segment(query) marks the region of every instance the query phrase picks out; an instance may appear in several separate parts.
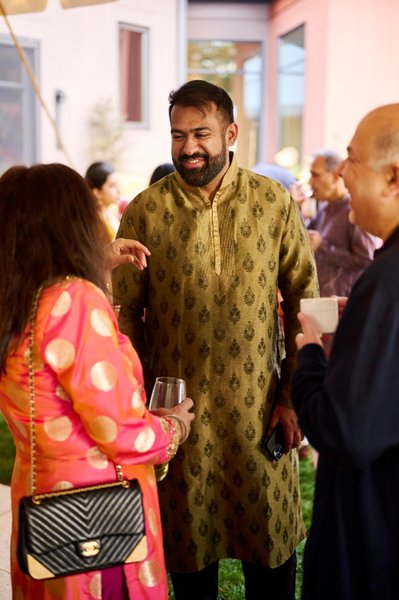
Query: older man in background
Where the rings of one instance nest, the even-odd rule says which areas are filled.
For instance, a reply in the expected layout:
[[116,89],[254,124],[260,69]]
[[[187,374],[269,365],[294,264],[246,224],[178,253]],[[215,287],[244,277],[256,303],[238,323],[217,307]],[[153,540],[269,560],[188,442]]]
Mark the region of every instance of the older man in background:
[[316,215],[307,224],[310,238],[315,255],[321,296],[329,296],[333,295],[348,296],[352,286],[363,271],[371,263],[377,240],[349,221],[349,194],[344,182],[338,171],[343,158],[329,149],[315,154],[310,169],[311,176],[309,182],[312,188],[314,196],[321,204]]

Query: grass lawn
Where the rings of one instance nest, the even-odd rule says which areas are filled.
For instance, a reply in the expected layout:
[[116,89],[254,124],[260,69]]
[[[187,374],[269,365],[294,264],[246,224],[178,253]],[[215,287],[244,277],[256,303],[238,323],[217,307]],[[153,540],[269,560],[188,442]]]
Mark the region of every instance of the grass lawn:
[[[243,600],[244,596],[244,584],[240,561],[227,559],[220,562],[219,579],[219,600]],[[15,448],[12,438],[0,412],[0,483],[9,484],[11,476],[15,453]],[[302,503],[306,526],[310,527],[311,515],[313,501],[314,479],[314,469],[312,459],[300,460],[300,479]],[[303,541],[297,549],[297,566],[296,599],[300,600],[301,595],[302,569],[302,562],[304,543]],[[174,595],[171,586],[169,586],[170,600],[174,600]]]
[[0,414],[0,483],[9,485],[15,456],[15,448],[13,440],[8,428],[1,413]]

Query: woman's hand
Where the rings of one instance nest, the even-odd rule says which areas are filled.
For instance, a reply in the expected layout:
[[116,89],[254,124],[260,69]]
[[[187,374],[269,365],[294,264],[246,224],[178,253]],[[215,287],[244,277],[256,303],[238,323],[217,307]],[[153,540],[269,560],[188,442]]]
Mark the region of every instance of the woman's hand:
[[180,444],[184,443],[188,437],[190,432],[191,424],[195,417],[194,413],[188,411],[192,409],[194,404],[192,398],[185,398],[185,400],[171,409],[168,413],[173,417],[174,417],[181,422],[181,431]]
[[180,417],[189,424],[193,421],[195,417],[194,413],[188,412],[193,408],[194,404],[192,398],[185,398],[182,402],[175,406],[169,409],[169,413]]
[[301,324],[302,329],[302,333],[297,334],[296,339],[296,344],[299,351],[304,345],[309,344],[317,344],[323,347],[321,337],[313,320],[310,316],[303,313],[299,312],[297,316]]
[[131,240],[122,238],[118,238],[106,246],[104,250],[108,268],[112,269],[121,264],[133,264],[140,270],[144,270],[147,266],[146,256],[150,256],[150,252],[147,247],[136,240]]
[[185,398],[185,400],[171,408],[158,408],[151,411],[154,414],[160,417],[175,417],[179,425],[181,433],[180,439],[180,443],[183,443],[187,438],[190,432],[191,424],[195,417],[194,413],[189,412],[193,407],[194,404],[191,398]]

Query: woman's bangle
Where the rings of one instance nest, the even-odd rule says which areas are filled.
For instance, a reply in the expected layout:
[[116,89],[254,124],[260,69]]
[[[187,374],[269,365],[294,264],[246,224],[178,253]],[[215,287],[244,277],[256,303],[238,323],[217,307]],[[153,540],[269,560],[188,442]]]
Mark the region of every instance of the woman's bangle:
[[165,418],[175,420],[178,422],[180,428],[181,434],[181,435],[179,443],[180,444],[184,443],[187,439],[189,434],[189,431],[187,426],[183,419],[181,417],[174,414],[169,414],[165,416]]
[[172,421],[169,419],[164,418],[166,417],[161,417],[161,420],[164,424],[164,430],[171,434],[171,438],[169,444],[167,448],[167,460],[164,462],[169,462],[176,454],[179,447],[180,439],[180,431],[177,427],[177,422]]

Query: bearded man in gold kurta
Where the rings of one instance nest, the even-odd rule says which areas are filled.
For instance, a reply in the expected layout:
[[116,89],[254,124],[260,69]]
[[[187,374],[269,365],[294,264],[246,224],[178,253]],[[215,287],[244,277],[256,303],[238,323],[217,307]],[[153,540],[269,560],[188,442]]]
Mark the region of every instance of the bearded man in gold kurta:
[[[139,194],[124,212],[118,236],[141,240],[151,251],[146,272],[138,273],[128,265],[120,266],[114,276],[114,293],[120,305],[120,328],[129,335],[145,366],[147,391],[151,389],[155,376],[168,375],[186,379],[188,396],[193,397],[195,417],[188,440],[171,463],[166,479],[158,485],[163,518],[165,555],[177,600],[217,598],[217,559],[236,558],[243,561],[247,600],[259,598],[294,600],[295,548],[305,535],[300,506],[297,450],[302,437],[290,402],[289,383],[295,360],[295,336],[299,330],[296,317],[300,298],[318,295],[313,253],[297,207],[283,187],[275,181],[238,167],[229,147],[235,143],[238,130],[230,97],[220,88],[203,81],[192,81],[171,93],[169,110],[172,139],[172,156],[176,171]],[[277,422],[283,423],[286,452],[279,462],[268,459],[261,450],[261,441]],[[278,317],[278,289],[283,297],[284,338]]]

